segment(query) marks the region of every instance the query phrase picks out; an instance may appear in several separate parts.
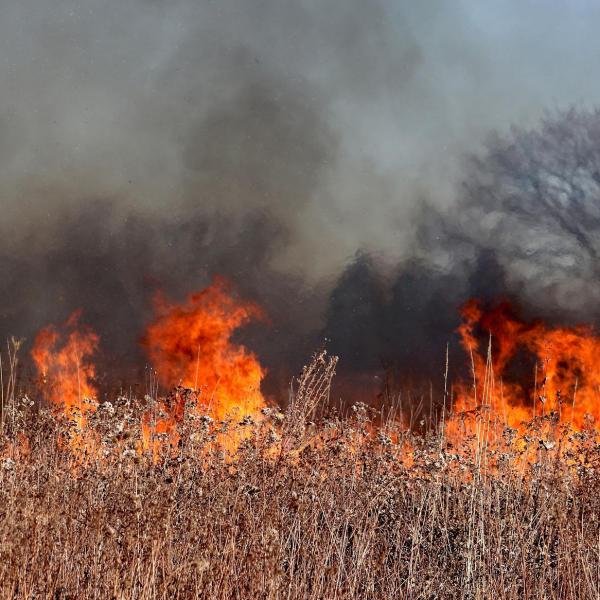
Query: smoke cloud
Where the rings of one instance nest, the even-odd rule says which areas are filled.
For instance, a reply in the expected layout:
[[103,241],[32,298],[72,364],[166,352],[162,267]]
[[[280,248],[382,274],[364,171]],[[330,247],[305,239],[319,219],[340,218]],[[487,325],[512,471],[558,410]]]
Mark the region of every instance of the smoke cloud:
[[[600,49],[595,27],[600,10],[593,1],[511,1],[492,8],[474,0],[429,3],[349,0],[254,1],[128,0],[57,0],[51,3],[24,0],[3,6],[0,27],[2,93],[0,107],[0,333],[30,336],[42,325],[62,320],[77,307],[102,336],[104,352],[116,365],[144,363],[135,342],[149,317],[151,295],[157,287],[176,297],[206,285],[215,272],[229,276],[243,294],[264,304],[272,326],[248,332],[276,381],[286,379],[279,366],[295,369],[324,337],[352,370],[377,370],[392,360],[436,365],[454,328],[456,305],[491,273],[497,275],[482,292],[511,292],[525,280],[545,281],[557,262],[540,261],[547,267],[535,269],[526,255],[514,269],[500,227],[492,240],[478,214],[481,189],[466,191],[459,183],[476,179],[474,171],[464,170],[464,155],[481,154],[489,130],[535,126],[545,109],[593,105],[600,99],[600,81],[592,77]],[[525,300],[533,305],[544,284],[528,286]],[[563,284],[554,285],[559,308],[569,304]],[[527,227],[514,230],[512,247],[529,234]],[[513,232],[509,219],[501,226]]]

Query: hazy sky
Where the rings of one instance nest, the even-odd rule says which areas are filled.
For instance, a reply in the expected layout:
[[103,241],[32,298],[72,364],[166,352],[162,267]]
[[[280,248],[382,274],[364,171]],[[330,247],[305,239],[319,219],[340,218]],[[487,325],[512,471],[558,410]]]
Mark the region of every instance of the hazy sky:
[[109,199],[119,208],[110,225],[118,231],[124,214],[134,211],[165,221],[186,221],[191,213],[228,219],[232,229],[245,227],[247,214],[263,212],[281,226],[286,238],[269,260],[276,268],[318,278],[337,272],[360,246],[394,259],[410,251],[416,210],[423,201],[446,205],[454,198],[463,153],[477,151],[490,129],[535,122],[545,110],[573,104],[591,106],[600,101],[600,35],[600,3],[580,0],[427,1],[301,0],[51,0],[0,0],[0,210],[5,239],[17,243],[29,232],[28,244],[61,244],[49,222],[63,217],[60,206],[81,212],[94,200]]

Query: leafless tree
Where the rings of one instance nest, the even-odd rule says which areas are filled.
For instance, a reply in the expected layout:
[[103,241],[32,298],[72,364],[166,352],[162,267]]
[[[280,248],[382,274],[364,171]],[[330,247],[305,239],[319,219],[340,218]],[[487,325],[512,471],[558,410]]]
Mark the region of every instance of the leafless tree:
[[538,129],[513,128],[508,136],[492,135],[489,140],[485,154],[470,158],[457,218],[451,228],[453,238],[468,242],[478,249],[493,250],[508,273],[514,288],[521,289],[525,297],[543,305],[551,305],[579,317],[600,304],[600,266],[598,259],[600,252],[600,110],[587,111],[573,109],[546,116]]

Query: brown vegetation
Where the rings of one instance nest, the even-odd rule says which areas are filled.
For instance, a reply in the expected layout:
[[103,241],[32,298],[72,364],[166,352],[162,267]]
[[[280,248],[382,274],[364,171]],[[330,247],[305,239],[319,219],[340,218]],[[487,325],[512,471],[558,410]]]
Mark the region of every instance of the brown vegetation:
[[[476,410],[466,417],[474,422],[459,445],[445,438],[442,428],[417,436],[399,425],[398,418],[375,425],[372,412],[359,403],[344,418],[325,406],[315,415],[316,403],[325,403],[335,363],[322,354],[304,373],[286,415],[266,407],[262,419],[244,418],[222,423],[190,412],[178,424],[177,445],[157,432],[153,452],[140,450],[141,424],[152,397],[138,403],[129,397],[102,404],[88,417],[90,444],[83,457],[65,443],[78,419],[66,420],[18,391],[13,379],[3,387],[2,454],[0,461],[0,593],[8,598],[597,598],[600,592],[600,478],[597,470],[600,453],[594,429],[575,432],[548,417],[538,417],[519,432],[508,428],[489,445],[489,415]],[[241,441],[232,457],[219,441],[233,432]],[[180,388],[175,394],[185,400],[195,393]],[[159,413],[170,402],[165,398],[155,409]]]

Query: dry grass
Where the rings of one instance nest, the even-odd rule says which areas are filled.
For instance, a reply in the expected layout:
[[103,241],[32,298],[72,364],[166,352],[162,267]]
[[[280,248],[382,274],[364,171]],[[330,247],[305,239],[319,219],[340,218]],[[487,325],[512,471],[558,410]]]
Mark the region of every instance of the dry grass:
[[[477,444],[479,451],[472,453],[473,441],[465,437],[463,447],[451,446],[437,433],[416,436],[389,423],[375,428],[367,408],[359,404],[343,418],[331,412],[310,423],[317,401],[324,401],[334,366],[321,356],[322,363],[308,370],[286,415],[270,410],[262,422],[246,419],[224,424],[191,415],[180,423],[180,442],[174,450],[164,441],[157,463],[137,452],[141,404],[123,397],[99,409],[89,424],[100,449],[81,464],[65,444],[69,426],[39,404],[12,393],[5,409],[0,470],[0,592],[4,598],[462,598],[597,598],[600,594],[600,481],[596,465],[600,455],[593,431],[578,434],[558,429],[553,444],[542,441],[539,422],[532,423],[521,441],[532,449],[526,462],[508,431],[503,447]],[[237,429],[249,435],[232,460],[219,450],[216,440],[220,429]],[[569,452],[560,444],[569,438]]]

